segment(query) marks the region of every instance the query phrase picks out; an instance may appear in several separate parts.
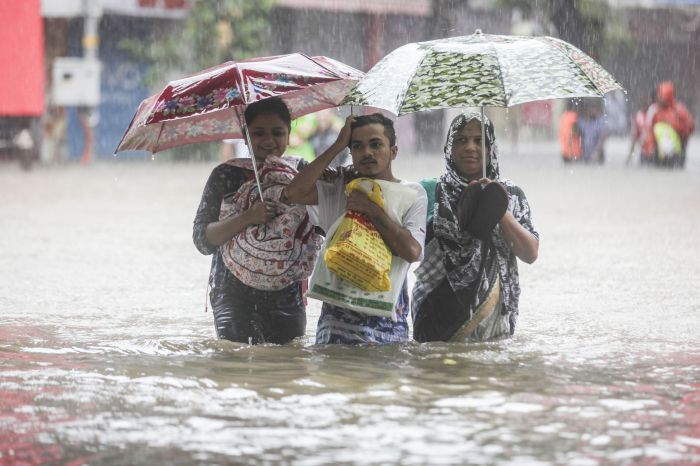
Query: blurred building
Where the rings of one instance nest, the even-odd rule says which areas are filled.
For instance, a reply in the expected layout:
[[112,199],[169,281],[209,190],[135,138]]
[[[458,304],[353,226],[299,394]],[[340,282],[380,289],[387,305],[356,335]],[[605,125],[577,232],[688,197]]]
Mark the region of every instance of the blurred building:
[[163,29],[176,27],[186,16],[193,0],[43,0],[41,4],[45,34],[47,88],[46,145],[44,157],[49,161],[59,159],[81,159],[87,163],[94,156],[111,156],[137,106],[150,92],[143,79],[148,66],[138,61],[119,46],[121,40],[126,38],[148,42]]
[[44,49],[43,28],[39,0],[27,0],[13,4],[8,1],[0,1],[0,62],[5,65],[0,77],[0,158],[18,159],[26,169],[39,159],[41,143],[41,120],[45,112],[44,93]]

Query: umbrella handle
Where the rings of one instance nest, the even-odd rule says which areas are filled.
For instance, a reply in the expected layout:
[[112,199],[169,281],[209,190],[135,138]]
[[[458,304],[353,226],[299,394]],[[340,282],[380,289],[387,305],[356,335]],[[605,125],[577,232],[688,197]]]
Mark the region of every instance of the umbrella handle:
[[485,124],[484,107],[482,106],[480,107],[481,113],[481,137],[482,159],[482,164],[483,178],[486,178],[486,159],[485,136]]
[[257,160],[256,162],[254,151],[247,126],[244,119],[242,119],[239,112],[237,108],[235,108],[236,114],[239,120],[239,124],[243,131],[249,150],[251,156],[253,169],[257,187],[260,196],[260,200],[263,201],[263,193],[260,180],[259,175],[257,168]]

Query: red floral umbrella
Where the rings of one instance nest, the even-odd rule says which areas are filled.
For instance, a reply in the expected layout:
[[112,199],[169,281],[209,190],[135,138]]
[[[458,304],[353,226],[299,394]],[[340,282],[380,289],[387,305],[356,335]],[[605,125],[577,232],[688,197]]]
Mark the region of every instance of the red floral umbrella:
[[225,63],[184,78],[170,82],[162,91],[143,100],[115,152],[127,150],[146,150],[153,153],[177,146],[198,142],[246,137],[242,115],[246,106],[254,102],[275,96],[283,99],[289,108],[293,118],[327,108],[338,106],[348,92],[365,73],[330,58],[321,56],[310,57],[300,53],[264,57]]

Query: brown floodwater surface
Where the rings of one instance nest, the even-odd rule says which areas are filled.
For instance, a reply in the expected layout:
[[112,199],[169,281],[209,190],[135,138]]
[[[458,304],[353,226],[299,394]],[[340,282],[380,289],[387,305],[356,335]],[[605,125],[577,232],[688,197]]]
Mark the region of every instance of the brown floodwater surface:
[[[320,303],[311,300],[306,337],[290,345],[249,347],[215,339],[212,313],[204,310],[210,258],[199,255],[191,241],[191,224],[212,163],[165,163],[166,153],[149,162],[102,162],[90,166],[38,167],[28,173],[5,163],[0,170],[0,464],[190,464],[389,465],[459,464],[516,465],[700,464],[700,140],[692,139],[685,171],[624,166],[627,140],[608,141],[608,161],[604,166],[562,165],[554,142],[522,142],[517,152],[506,144],[501,149],[501,173],[521,186],[528,197],[541,238],[539,258],[533,265],[520,264],[522,291],[519,322],[513,339],[479,344],[410,343],[383,347],[313,346]],[[418,157],[400,153],[395,165],[398,177],[415,180],[441,173],[443,157]]]

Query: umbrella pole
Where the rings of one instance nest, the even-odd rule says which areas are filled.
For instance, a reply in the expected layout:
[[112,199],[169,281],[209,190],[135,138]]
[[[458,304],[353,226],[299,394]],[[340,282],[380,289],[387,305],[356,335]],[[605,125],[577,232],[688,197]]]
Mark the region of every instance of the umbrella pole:
[[247,126],[243,118],[241,118],[237,108],[235,110],[241,127],[245,136],[246,142],[248,146],[249,150],[251,156],[253,169],[256,182],[261,201],[265,200],[263,199],[263,193],[259,176],[257,168],[257,162],[255,156],[253,147],[250,138]]
[[486,178],[486,162],[485,129],[485,125],[484,121],[485,119],[483,106],[480,107],[481,113],[481,137],[482,159],[482,163],[483,177]]

